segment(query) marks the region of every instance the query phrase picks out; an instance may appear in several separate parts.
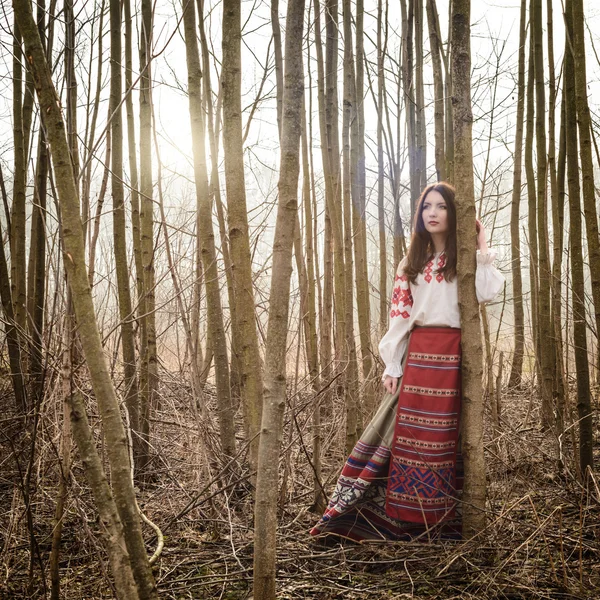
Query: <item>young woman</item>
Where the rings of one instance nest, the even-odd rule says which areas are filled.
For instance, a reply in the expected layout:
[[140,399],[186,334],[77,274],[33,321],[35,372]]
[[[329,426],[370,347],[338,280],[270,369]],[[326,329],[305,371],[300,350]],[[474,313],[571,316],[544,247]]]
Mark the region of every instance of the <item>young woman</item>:
[[[412,238],[408,254],[398,265],[391,302],[390,325],[379,346],[380,355],[385,365],[383,383],[386,393],[380,407],[347,460],[325,514],[311,531],[312,535],[336,535],[357,541],[443,537],[461,537],[461,521],[457,501],[462,487],[462,462],[460,454],[460,318],[458,306],[456,274],[456,212],[453,187],[443,182],[430,185],[423,191],[417,206]],[[477,220],[477,256],[476,289],[479,302],[490,302],[504,285],[504,278],[494,266],[495,253],[488,249],[482,224]]]

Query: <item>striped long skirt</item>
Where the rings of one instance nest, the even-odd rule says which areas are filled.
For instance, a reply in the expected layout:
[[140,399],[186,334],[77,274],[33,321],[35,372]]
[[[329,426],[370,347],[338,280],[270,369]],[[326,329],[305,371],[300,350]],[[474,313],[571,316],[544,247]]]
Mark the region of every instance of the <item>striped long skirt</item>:
[[404,373],[396,395],[386,394],[376,414],[367,427],[346,462],[326,511],[310,534],[315,535],[333,534],[356,541],[457,539],[461,537],[461,518],[458,503],[463,481],[462,459],[458,449],[461,404],[460,329],[444,327],[418,327],[412,331],[405,359]]

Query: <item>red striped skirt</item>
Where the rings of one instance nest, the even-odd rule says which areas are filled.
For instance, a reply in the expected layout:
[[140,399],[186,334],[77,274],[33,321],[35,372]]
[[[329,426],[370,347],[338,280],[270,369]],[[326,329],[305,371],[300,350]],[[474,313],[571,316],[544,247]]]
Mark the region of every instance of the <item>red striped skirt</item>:
[[403,377],[396,396],[386,395],[379,409],[346,461],[327,509],[320,521],[311,531],[312,535],[334,534],[357,541],[425,538],[461,538],[460,511],[457,506],[462,485],[462,458],[458,449],[461,395],[460,386],[460,329],[420,327],[413,330],[409,341]]

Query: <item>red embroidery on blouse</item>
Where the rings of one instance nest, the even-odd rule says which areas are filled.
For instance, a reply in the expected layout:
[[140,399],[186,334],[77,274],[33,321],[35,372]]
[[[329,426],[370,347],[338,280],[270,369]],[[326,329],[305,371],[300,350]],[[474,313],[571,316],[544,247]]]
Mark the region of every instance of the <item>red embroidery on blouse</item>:
[[393,310],[392,310],[389,317],[394,318],[399,316],[404,319],[408,319],[410,315],[407,311]]
[[432,281],[433,261],[434,260],[430,260],[426,265],[425,269],[424,270],[424,278],[427,283],[429,283]]
[[402,288],[399,286],[393,290],[392,299],[392,305],[399,305],[401,301],[404,307],[413,305],[413,299],[412,294],[409,288]]
[[407,277],[404,273],[401,275],[395,275],[395,282],[398,281],[405,282],[407,281]]
[[442,273],[438,272],[445,266],[446,262],[446,256],[444,252],[442,252],[439,257],[438,260],[438,270],[436,277],[437,282],[441,282],[444,280],[444,276]]

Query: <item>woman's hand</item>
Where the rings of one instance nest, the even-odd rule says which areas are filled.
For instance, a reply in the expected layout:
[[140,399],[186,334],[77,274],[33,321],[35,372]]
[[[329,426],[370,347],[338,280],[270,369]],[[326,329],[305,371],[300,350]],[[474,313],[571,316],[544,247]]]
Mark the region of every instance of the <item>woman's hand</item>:
[[487,246],[486,237],[484,227],[480,220],[476,218],[477,242],[477,249],[482,253],[487,253],[488,249]]
[[383,382],[383,385],[387,392],[393,395],[396,393],[399,380],[399,378],[392,377],[390,376],[386,376]]

